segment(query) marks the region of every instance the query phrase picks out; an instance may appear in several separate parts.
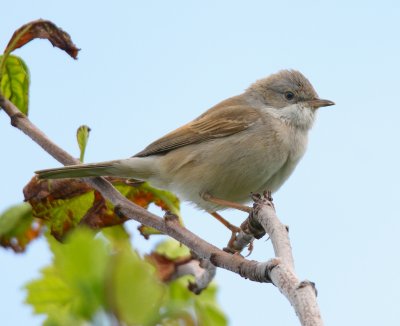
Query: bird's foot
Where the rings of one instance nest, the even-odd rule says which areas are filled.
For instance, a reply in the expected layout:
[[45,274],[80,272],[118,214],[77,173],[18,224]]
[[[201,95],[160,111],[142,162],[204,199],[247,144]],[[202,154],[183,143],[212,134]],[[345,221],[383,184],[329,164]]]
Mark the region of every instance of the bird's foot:
[[220,222],[232,232],[231,236],[226,248],[223,249],[228,252],[233,253],[237,252],[234,248],[234,242],[237,238],[237,234],[241,231],[241,228],[234,225],[229,222],[216,212],[211,212],[210,214]]

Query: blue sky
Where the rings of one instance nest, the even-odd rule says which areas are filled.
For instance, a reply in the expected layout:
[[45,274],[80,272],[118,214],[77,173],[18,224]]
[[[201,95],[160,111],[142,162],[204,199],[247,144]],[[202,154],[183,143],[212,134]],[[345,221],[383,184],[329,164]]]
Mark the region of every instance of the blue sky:
[[[399,277],[400,218],[398,201],[400,177],[399,129],[400,112],[398,96],[400,81],[400,5],[398,1],[188,1],[32,1],[6,2],[1,7],[0,47],[4,47],[15,29],[27,22],[39,18],[50,19],[69,33],[81,51],[76,62],[44,41],[35,41],[15,53],[24,59],[31,71],[30,119],[68,152],[79,155],[74,133],[79,125],[87,123],[92,129],[86,157],[87,162],[129,157],[157,138],[192,119],[221,100],[240,93],[252,82],[284,68],[298,69],[308,77],[321,97],[336,101],[336,106],[321,109],[310,139],[307,153],[292,176],[274,196],[279,218],[289,226],[297,273],[301,279],[310,279],[317,284],[322,315],[327,325],[399,325],[400,284]],[[277,289],[269,284],[253,283],[219,269],[216,280],[220,286],[219,301],[233,326],[270,324],[275,325],[296,325],[296,317],[290,305]],[[21,133],[10,126],[6,115],[0,112],[1,164],[0,211],[22,200],[22,188],[32,176],[34,170],[57,166],[57,162]],[[39,325],[42,318],[32,316],[30,308],[22,303],[25,294],[20,288],[26,281],[38,275],[38,270],[51,260],[44,241],[38,240],[21,256],[0,249],[0,314],[5,325]],[[226,230],[204,213],[184,203],[183,212],[187,227],[220,247],[225,245],[229,236]],[[272,257],[271,243],[260,239],[251,258],[262,262]],[[134,241],[145,252],[153,245],[140,239],[131,223]],[[240,224],[245,215],[229,211],[226,215],[234,224]]]

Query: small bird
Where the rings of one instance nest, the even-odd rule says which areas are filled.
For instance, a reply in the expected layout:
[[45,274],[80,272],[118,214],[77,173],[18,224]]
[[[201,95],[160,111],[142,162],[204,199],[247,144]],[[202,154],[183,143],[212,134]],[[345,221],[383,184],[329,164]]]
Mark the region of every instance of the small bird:
[[306,150],[308,133],[313,124],[318,108],[334,105],[332,101],[320,99],[310,82],[300,72],[293,70],[282,70],[254,83],[242,94],[226,99],[208,110],[197,118],[157,140],[135,155],[127,159],[88,164],[82,164],[38,171],[36,173],[40,179],[74,178],[101,176],[113,176],[137,179],[150,182],[153,186],[175,192],[183,199],[193,203],[219,219],[218,211],[227,207],[236,207],[240,209],[241,205],[249,201],[251,192],[259,193],[268,190],[274,192],[286,181],[293,171]]

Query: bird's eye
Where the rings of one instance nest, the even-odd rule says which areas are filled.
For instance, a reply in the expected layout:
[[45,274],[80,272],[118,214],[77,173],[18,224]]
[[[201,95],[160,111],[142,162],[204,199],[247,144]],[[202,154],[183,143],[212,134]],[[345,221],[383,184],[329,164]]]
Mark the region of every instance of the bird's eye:
[[293,100],[295,96],[293,92],[288,91],[288,93],[287,91],[284,95],[286,99],[286,100],[291,101]]

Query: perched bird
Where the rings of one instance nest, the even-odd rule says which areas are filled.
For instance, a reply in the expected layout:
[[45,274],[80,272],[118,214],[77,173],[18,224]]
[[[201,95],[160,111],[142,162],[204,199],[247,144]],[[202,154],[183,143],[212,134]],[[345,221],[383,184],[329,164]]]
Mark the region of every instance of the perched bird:
[[335,105],[332,101],[320,99],[310,82],[300,72],[293,70],[282,70],[254,83],[242,94],[226,99],[208,110],[197,118],[152,143],[131,158],[97,163],[75,165],[52,169],[37,171],[38,178],[47,179],[88,177],[99,176],[116,176],[148,181],[154,186],[175,192],[183,199],[191,202],[218,218],[216,211],[250,201],[250,192],[276,191],[290,175],[305,152],[307,144],[308,132],[313,124],[318,107]]

